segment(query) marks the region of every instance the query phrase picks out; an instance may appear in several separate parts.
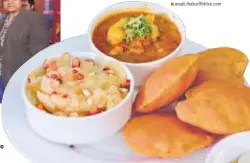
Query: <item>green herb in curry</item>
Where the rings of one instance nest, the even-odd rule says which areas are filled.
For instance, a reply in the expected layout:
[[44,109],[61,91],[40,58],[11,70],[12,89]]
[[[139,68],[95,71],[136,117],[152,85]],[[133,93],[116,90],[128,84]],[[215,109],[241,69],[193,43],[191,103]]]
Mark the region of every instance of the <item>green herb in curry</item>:
[[144,38],[149,35],[151,34],[152,30],[151,24],[148,23],[146,17],[143,15],[138,16],[140,17],[132,18],[134,17],[127,18],[125,24],[123,25],[123,29],[124,29],[126,33],[126,37],[124,39],[126,42],[127,43],[131,42],[134,37]]

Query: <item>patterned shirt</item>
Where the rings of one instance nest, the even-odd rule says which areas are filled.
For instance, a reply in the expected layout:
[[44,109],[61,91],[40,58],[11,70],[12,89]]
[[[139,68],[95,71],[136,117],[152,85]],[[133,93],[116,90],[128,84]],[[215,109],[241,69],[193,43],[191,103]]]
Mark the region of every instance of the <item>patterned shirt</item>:
[[[9,27],[11,23],[14,19],[14,17],[11,17],[11,18],[7,16],[5,20],[4,19],[4,23],[2,28],[0,32],[0,46],[3,47],[6,35]],[[0,77],[2,74],[2,57],[3,57],[1,53],[0,58]]]
[[[7,15],[8,14],[4,14],[0,13],[0,20],[4,20]],[[0,1],[0,3],[1,3],[1,2]]]
[[0,44],[2,48],[4,43],[4,42],[6,34],[7,34],[8,28],[11,22],[10,23],[10,19],[8,19],[8,16],[4,21],[4,23],[0,33]]

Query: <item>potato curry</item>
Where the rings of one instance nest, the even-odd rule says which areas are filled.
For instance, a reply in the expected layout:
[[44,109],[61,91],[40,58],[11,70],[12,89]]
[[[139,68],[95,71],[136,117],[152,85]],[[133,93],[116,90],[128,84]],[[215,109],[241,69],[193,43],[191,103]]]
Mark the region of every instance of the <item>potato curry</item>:
[[93,41],[96,47],[102,52],[107,55],[117,59],[124,62],[137,63],[141,63],[153,61],[160,59],[168,55],[176,49],[179,45],[181,41],[181,36],[179,31],[175,23],[170,20],[165,14],[158,14],[143,12],[145,13],[133,11],[135,12],[124,12],[113,15],[102,21],[97,25],[93,33]]

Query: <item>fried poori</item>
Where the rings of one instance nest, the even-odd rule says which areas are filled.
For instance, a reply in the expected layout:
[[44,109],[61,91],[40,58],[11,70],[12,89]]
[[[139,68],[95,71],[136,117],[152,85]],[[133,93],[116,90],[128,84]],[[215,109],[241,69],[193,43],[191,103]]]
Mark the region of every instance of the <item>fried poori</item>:
[[209,132],[221,135],[228,135],[243,131],[250,130],[250,88],[246,87],[246,86],[233,83],[220,82],[216,81],[209,81],[204,83],[189,90],[186,94],[187,99],[178,103],[175,110],[176,110],[178,118],[183,121],[190,124]]
[[161,67],[152,72],[152,74],[146,79],[144,83],[140,88],[139,92],[136,97],[133,107],[133,110],[137,112],[145,113],[154,111],[162,107],[171,103],[177,99],[187,90],[194,80],[196,76],[198,69],[197,71],[196,63],[198,56],[190,54],[184,56],[178,57],[171,60],[166,63]]
[[244,73],[249,61],[248,60],[247,56],[242,52],[236,49],[228,47],[217,47],[219,48],[215,48],[209,49],[204,51],[199,54],[199,61],[197,62],[199,71],[198,72],[194,85],[198,85],[206,81],[211,80],[215,80],[219,81],[223,80],[230,80],[231,82],[238,83],[244,83],[244,76],[243,78]]
[[136,152],[152,157],[168,158],[175,157],[181,157],[208,146],[214,142],[215,136],[207,133],[200,129],[196,128],[181,121],[173,114],[165,113],[154,113],[152,114],[145,115],[138,117],[132,118],[126,125],[123,129],[122,132],[126,142],[129,147]]

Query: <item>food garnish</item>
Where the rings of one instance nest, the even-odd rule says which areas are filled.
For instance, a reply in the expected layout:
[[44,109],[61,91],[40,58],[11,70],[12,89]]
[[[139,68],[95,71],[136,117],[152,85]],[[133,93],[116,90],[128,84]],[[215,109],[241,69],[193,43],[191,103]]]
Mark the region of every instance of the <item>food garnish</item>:
[[[98,64],[92,59],[84,59],[77,57],[73,57],[68,53],[64,53],[61,57],[48,60],[46,60],[42,66],[31,72],[28,76],[28,81],[26,89],[26,94],[30,102],[39,109],[57,116],[70,117],[76,117],[94,115],[105,111],[111,109],[121,102],[127,95],[130,87],[130,82],[123,67],[117,61],[113,61],[103,64]],[[127,89],[121,91],[120,88]]]
[[128,43],[132,41],[134,37],[141,38],[139,39],[143,39],[147,36],[150,35],[152,31],[152,27],[149,23],[144,15],[140,15],[139,17],[130,17],[126,19],[126,22],[123,27],[126,33],[126,37],[124,38],[126,43]]

